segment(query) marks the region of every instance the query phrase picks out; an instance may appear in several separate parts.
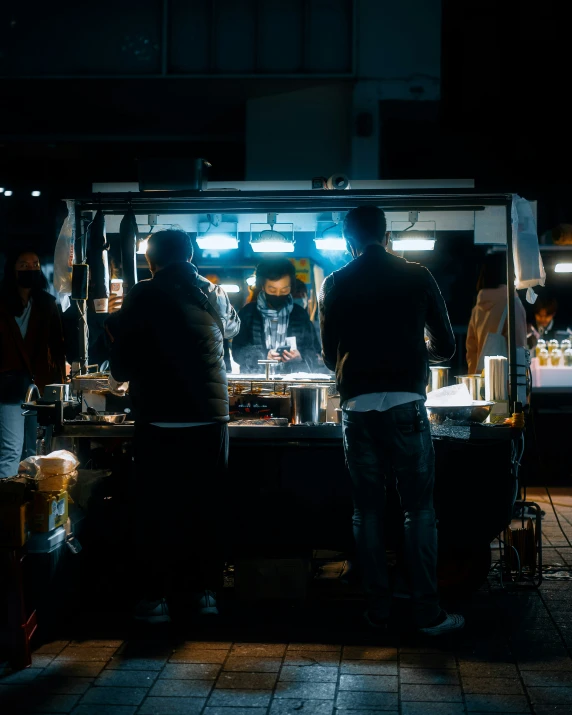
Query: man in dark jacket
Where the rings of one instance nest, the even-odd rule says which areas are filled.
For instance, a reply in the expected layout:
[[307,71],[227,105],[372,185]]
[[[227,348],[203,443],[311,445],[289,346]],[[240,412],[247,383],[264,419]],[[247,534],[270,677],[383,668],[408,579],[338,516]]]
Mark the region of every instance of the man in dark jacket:
[[[233,340],[232,349],[233,358],[240,366],[241,373],[253,373],[260,372],[259,360],[274,359],[280,362],[280,372],[314,372],[318,364],[318,355],[316,335],[307,312],[303,307],[294,303],[291,293],[296,280],[294,265],[286,258],[262,260],[256,269],[256,299],[242,308],[239,314],[241,325],[240,334]],[[289,348],[283,351],[277,348]]]
[[[437,534],[433,505],[434,455],[425,405],[429,360],[440,362],[451,358],[455,351],[455,342],[446,307],[435,280],[426,268],[386,252],[386,222],[384,212],[376,207],[360,207],[349,212],[344,223],[344,233],[353,261],[325,279],[320,296],[320,318],[324,363],[335,372],[343,410],[344,449],[352,481],[354,504],[354,534],[369,603],[365,618],[373,626],[384,627],[390,614],[391,596],[389,587],[383,530],[386,478],[395,478],[404,518],[404,557],[416,626],[425,633],[435,635],[462,627],[463,617],[443,612],[438,603],[436,574]],[[397,305],[401,316],[390,335],[381,328],[384,315],[395,312]]]
[[229,406],[223,340],[231,338],[238,332],[240,322],[224,290],[201,277],[192,263],[192,246],[189,236],[181,230],[164,230],[151,235],[146,255],[154,278],[138,283],[127,295],[121,310],[108,319],[108,331],[112,340],[110,367],[114,381],[128,382],[136,424],[134,444],[135,480],[133,487],[133,523],[142,599],[136,607],[135,617],[149,622],[161,622],[170,619],[165,596],[169,588],[186,595],[188,608],[201,613],[216,613],[215,589],[221,585],[222,569],[220,546],[221,482],[227,462]]

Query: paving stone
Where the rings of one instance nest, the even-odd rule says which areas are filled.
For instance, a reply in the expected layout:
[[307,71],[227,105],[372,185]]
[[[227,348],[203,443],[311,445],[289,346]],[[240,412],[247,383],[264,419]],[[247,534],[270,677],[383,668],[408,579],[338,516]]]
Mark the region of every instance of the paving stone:
[[284,660],[284,665],[301,666],[307,665],[312,663],[321,666],[335,666],[339,665],[341,654],[337,652],[307,651],[287,651]]
[[7,698],[3,697],[0,701],[2,705],[2,712],[11,715],[22,712],[63,713],[67,713],[71,712],[77,703],[81,696],[77,694],[46,693],[41,691],[27,690],[23,691],[20,687],[10,685],[10,689],[14,688],[14,691]]
[[459,677],[457,672],[452,669],[442,669],[400,668],[400,683],[405,684],[436,685],[459,685]]
[[568,705],[569,711],[572,711],[572,687],[529,687],[528,692],[531,700],[536,710],[536,705],[549,706],[553,705],[564,706]]
[[465,715],[465,710],[462,704],[457,703],[427,702],[403,702],[401,710],[402,715]]
[[276,687],[275,696],[277,699],[290,698],[296,698],[306,700],[333,700],[335,695],[336,683],[316,683],[294,682],[279,682]]
[[232,646],[231,653],[234,656],[263,657],[281,657],[285,654],[287,646],[284,644],[259,644],[237,643]]
[[218,707],[206,707],[202,715],[266,715],[266,708],[235,707]]
[[169,657],[169,663],[182,663],[223,664],[228,656],[227,651],[213,650],[206,650],[202,651],[198,650],[178,650]]
[[0,678],[0,683],[3,685],[9,685],[28,682],[32,681],[44,672],[42,668],[35,668],[31,667],[23,670],[8,673],[8,674]]
[[50,654],[32,654],[32,660],[31,667],[40,669],[48,667],[54,660],[58,656]]
[[460,672],[463,678],[466,677],[518,677],[518,672],[515,664],[509,663],[502,663],[472,662],[460,661],[459,666]]
[[215,689],[211,694],[208,700],[209,707],[220,707],[224,706],[239,707],[268,707],[272,696],[272,691],[252,690],[243,690]]
[[236,672],[222,672],[215,685],[217,689],[231,689],[248,690],[246,689],[261,690],[272,689],[276,681],[277,673],[258,673]]
[[89,677],[93,678],[97,677],[104,668],[105,664],[102,662],[97,662],[93,663],[85,662],[54,661],[49,667],[45,669],[43,674],[47,676],[78,677]]
[[94,661],[105,662],[109,661],[115,652],[113,648],[97,648],[81,647],[68,645],[56,658],[55,662],[67,661],[76,662],[89,662]]
[[337,696],[336,705],[337,709],[360,710],[398,710],[398,693],[372,692],[340,691]]
[[84,694],[94,682],[94,678],[80,677],[52,676],[40,676],[37,681],[37,687],[46,692],[65,694]]
[[148,671],[159,671],[165,666],[166,658],[143,658],[124,656],[114,656],[106,665],[106,670],[131,670],[135,671],[139,670]]
[[56,655],[60,653],[70,642],[66,640],[56,640],[44,644],[40,647],[34,650],[34,655],[38,654],[47,655],[51,654]]
[[417,667],[427,669],[443,669],[456,668],[457,666],[455,657],[453,655],[444,653],[433,653],[431,654],[403,654],[400,658],[400,666],[412,668]]
[[144,688],[122,687],[100,687],[98,688],[92,688],[86,692],[82,700],[82,704],[113,705],[139,705],[147,694],[148,690]]
[[121,640],[109,640],[105,639],[99,640],[95,640],[73,640],[69,645],[73,647],[101,648],[111,648],[115,651],[122,646],[124,642]]
[[397,676],[375,675],[349,675],[345,674],[340,676],[339,690],[358,691],[398,692],[398,680]]
[[490,713],[529,713],[530,709],[527,701],[524,695],[511,695],[501,694],[497,695],[493,694],[488,695],[482,694],[465,694],[465,701],[468,712]]
[[223,642],[213,641],[185,641],[182,645],[177,646],[186,650],[197,650],[201,651],[206,650],[220,650],[228,652],[233,644],[232,642],[227,641]]
[[199,715],[204,706],[205,698],[193,697],[182,697],[178,698],[164,697],[148,697],[138,711],[138,715]]
[[523,689],[520,680],[516,678],[494,678],[472,677],[463,677],[463,689],[465,693],[474,694],[484,693],[485,694],[510,694],[523,695]]
[[353,660],[397,660],[397,648],[389,648],[365,646],[344,646],[342,661]]
[[283,700],[274,700],[270,708],[269,715],[301,715],[302,712],[305,715],[332,715],[334,701],[285,699]]
[[526,687],[545,687],[568,686],[572,686],[572,671],[561,671],[522,671],[522,677]]
[[398,665],[397,661],[393,661],[377,662],[369,660],[363,660],[349,661],[342,661],[340,669],[341,674],[356,675],[397,675],[398,671]]
[[150,696],[159,697],[201,697],[205,698],[210,692],[213,686],[213,682],[205,680],[188,680],[159,680],[154,684],[149,693]]
[[294,643],[290,643],[287,648],[288,652],[294,651],[301,652],[309,651],[316,652],[329,652],[340,653],[342,649],[341,645],[324,644],[320,644]]
[[238,657],[230,656],[226,661],[223,668],[224,671],[237,672],[250,672],[254,673],[258,672],[262,673],[267,672],[278,672],[282,663],[281,658],[251,658],[243,656]]
[[533,659],[518,661],[519,668],[522,672],[527,671],[572,671],[572,660],[567,657],[554,657],[549,659]]
[[313,665],[295,666],[283,665],[280,675],[280,681],[300,681],[323,682],[337,682],[339,672],[337,667],[326,667],[311,664]]
[[134,715],[137,709],[137,706],[107,705],[89,705],[79,704],[73,711],[73,715]]
[[169,663],[164,668],[160,675],[160,679],[186,679],[213,680],[217,677],[221,666],[214,664],[173,664]]
[[462,702],[462,695],[460,686],[456,685],[413,684],[402,683],[400,689],[400,694],[402,702],[410,701],[437,702]]
[[104,670],[100,675],[95,682],[96,686],[144,687],[148,688],[152,685],[158,674],[158,671],[132,670]]

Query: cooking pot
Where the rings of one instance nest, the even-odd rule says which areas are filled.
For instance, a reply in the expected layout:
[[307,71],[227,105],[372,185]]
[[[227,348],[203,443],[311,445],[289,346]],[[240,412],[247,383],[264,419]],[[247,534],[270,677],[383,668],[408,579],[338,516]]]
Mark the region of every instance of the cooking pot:
[[479,400],[484,399],[485,379],[479,374],[471,374],[465,375],[456,376],[456,380],[457,384],[465,384],[473,400]]
[[444,367],[430,366],[430,374],[429,383],[427,387],[427,392],[433,391],[445,387],[449,385],[449,367]]
[[327,421],[328,385],[300,384],[300,385],[290,385],[291,408],[290,419],[291,424],[318,423],[322,423]]
[[127,415],[124,413],[101,412],[96,415],[82,413],[77,417],[80,419],[86,421],[98,423],[115,424],[120,424],[125,422]]

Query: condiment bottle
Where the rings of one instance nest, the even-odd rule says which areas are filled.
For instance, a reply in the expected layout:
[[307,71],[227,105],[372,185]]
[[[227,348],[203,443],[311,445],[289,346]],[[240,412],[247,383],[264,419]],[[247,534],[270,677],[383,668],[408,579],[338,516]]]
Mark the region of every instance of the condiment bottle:
[[558,340],[553,339],[548,342],[548,349],[550,353],[555,350],[559,349],[560,345]]
[[568,367],[572,367],[572,346],[571,348],[567,348],[564,352],[564,366]]
[[564,339],[561,343],[561,348],[564,353],[567,349],[568,349],[572,348],[572,341],[568,339]]
[[558,347],[551,352],[550,357],[550,361],[553,367],[557,367],[560,366],[562,359],[562,352]]
[[547,366],[548,364],[549,351],[545,348],[543,348],[543,349],[541,349],[538,357],[539,359],[539,365],[542,366]]
[[546,348],[546,342],[544,339],[540,339],[537,341],[536,348],[536,357],[539,357],[540,353],[541,350]]

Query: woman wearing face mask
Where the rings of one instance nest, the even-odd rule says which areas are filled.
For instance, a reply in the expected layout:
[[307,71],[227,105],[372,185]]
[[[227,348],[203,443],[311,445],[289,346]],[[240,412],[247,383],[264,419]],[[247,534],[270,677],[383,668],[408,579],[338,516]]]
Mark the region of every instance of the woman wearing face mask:
[[[315,332],[307,312],[302,306],[295,304],[291,294],[296,279],[294,266],[287,258],[263,260],[256,268],[256,290],[252,301],[239,312],[241,327],[239,334],[233,339],[232,346],[233,359],[240,365],[241,373],[260,373],[259,360],[272,359],[279,360],[282,365],[282,372],[312,372],[316,369]],[[286,347],[290,349],[277,350]]]
[[65,379],[65,363],[63,334],[59,315],[54,298],[47,292],[48,283],[41,269],[39,257],[32,251],[17,251],[7,255],[0,290],[0,478],[16,476],[20,460],[35,454],[36,434],[36,418],[28,416],[23,418],[21,405],[28,387],[34,380],[41,393],[47,384],[62,384]]

